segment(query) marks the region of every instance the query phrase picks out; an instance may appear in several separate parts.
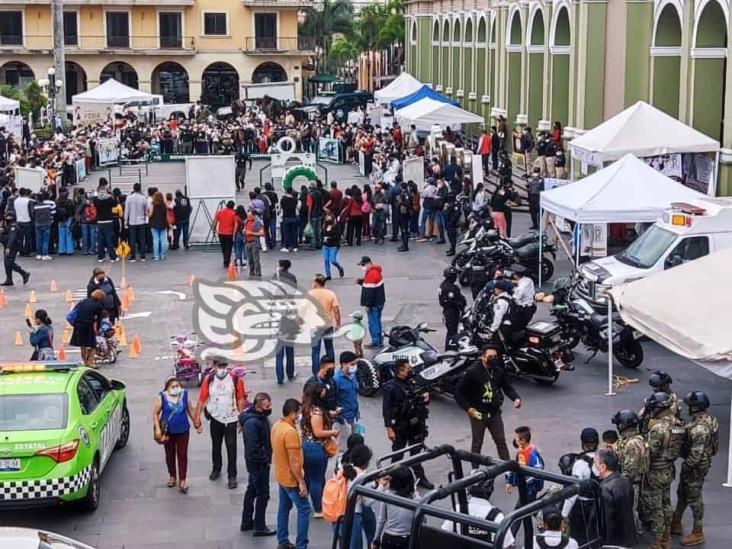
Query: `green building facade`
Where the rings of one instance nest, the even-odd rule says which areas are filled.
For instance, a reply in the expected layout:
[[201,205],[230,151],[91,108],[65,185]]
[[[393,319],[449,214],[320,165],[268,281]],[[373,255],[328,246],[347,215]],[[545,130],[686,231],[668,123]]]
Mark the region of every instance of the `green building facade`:
[[488,125],[495,116],[504,115],[510,126],[548,129],[553,121],[561,121],[566,139],[572,139],[642,99],[721,142],[719,195],[732,195],[732,98],[732,83],[726,69],[730,28],[729,5],[723,0],[581,0],[573,1],[413,0],[408,3],[406,27],[406,65],[409,72],[441,93],[459,99],[463,107],[484,117]]

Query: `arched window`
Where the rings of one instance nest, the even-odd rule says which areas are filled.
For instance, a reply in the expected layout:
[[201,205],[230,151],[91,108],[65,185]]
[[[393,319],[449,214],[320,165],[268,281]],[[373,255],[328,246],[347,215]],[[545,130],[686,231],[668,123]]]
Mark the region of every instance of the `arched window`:
[[138,90],[139,85],[137,73],[133,67],[126,63],[117,61],[119,62],[112,62],[105,66],[100,75],[100,84],[112,78],[125,85]]
[[152,87],[153,93],[162,95],[165,103],[186,103],[190,101],[189,86],[189,76],[185,68],[176,62],[166,62],[157,66],[153,72],[152,77]]

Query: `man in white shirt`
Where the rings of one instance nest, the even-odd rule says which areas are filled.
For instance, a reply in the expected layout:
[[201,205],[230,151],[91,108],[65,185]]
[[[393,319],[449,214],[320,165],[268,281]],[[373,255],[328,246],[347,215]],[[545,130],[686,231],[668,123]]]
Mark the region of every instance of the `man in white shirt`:
[[577,541],[561,532],[562,515],[555,506],[551,506],[544,509],[542,512],[545,529],[543,534],[537,534],[533,539],[533,546],[538,549],[556,548],[559,549],[578,549],[579,546]]
[[513,329],[518,331],[523,330],[527,327],[536,311],[535,297],[536,291],[533,280],[529,277],[525,276],[525,270],[522,266],[518,265],[513,268],[512,281],[514,285],[513,295],[514,305],[517,309],[514,317],[519,325],[514,325]]
[[31,205],[32,201],[29,189],[22,187],[19,191],[19,196],[14,200],[13,205],[15,211],[16,219],[19,230],[21,243],[19,249],[21,256],[29,256],[33,248],[33,227],[31,217]]
[[495,284],[494,290],[493,311],[493,320],[489,329],[491,335],[496,334],[501,327],[505,326],[512,329],[509,312],[511,307],[514,306],[512,298],[508,292],[512,289],[512,284],[506,280],[498,280]]

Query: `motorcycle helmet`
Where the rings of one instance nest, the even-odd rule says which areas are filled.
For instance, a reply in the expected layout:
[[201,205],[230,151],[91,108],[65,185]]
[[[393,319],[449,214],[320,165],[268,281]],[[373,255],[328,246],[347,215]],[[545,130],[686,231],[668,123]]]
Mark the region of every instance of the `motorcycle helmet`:
[[710,405],[710,401],[708,397],[704,392],[700,391],[692,391],[686,395],[683,399],[684,402],[688,407],[691,414],[708,409]]
[[649,385],[653,388],[657,390],[665,390],[671,385],[673,381],[671,377],[667,372],[660,370],[655,370],[649,377]]
[[640,423],[639,417],[635,411],[627,409],[617,411],[610,421],[617,427],[619,433],[628,428],[637,427]]
[[591,427],[583,429],[581,433],[580,438],[581,442],[587,444],[599,444],[599,434],[597,430]]
[[455,267],[449,266],[451,267],[447,267],[443,272],[443,275],[446,280],[453,283],[457,280],[458,275],[458,271]]
[[412,330],[409,326],[395,326],[389,333],[389,345],[395,348],[403,347],[414,343],[414,338]]
[[668,393],[662,391],[658,391],[653,393],[649,396],[644,399],[645,409],[649,411],[658,411],[662,410],[667,409],[671,406],[671,398]]

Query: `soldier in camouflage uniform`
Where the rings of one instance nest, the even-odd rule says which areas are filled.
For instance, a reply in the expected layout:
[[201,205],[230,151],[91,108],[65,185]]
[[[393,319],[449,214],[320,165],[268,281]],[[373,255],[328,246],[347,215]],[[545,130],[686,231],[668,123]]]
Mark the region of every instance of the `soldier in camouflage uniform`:
[[673,413],[668,393],[659,391],[652,394],[644,400],[645,410],[648,417],[648,431],[645,439],[649,450],[650,469],[644,478],[641,499],[644,516],[648,519],[654,538],[650,549],[672,549],[670,529],[673,512],[670,499],[670,490],[675,474],[674,462],[678,458],[683,444],[685,431],[681,422]]
[[681,520],[687,506],[692,509],[694,523],[692,532],[681,540],[681,546],[691,546],[705,543],[702,524],[704,508],[702,495],[703,483],[710,469],[712,457],[719,451],[719,425],[717,419],[707,412],[710,402],[708,397],[704,392],[696,391],[688,394],[684,399],[684,403],[688,406],[690,418],[686,426],[687,439],[682,454],[683,460],[677,493],[678,499],[671,529],[672,534],[683,535]]
[[672,412],[677,418],[681,419],[681,399],[675,394],[671,388],[671,385],[673,381],[671,377],[667,372],[660,370],[655,370],[649,377],[649,384],[654,392],[664,392],[668,394],[671,401],[670,408]]
[[638,510],[640,505],[641,489],[644,475],[649,471],[649,452],[644,439],[640,432],[640,421],[637,414],[632,410],[619,410],[611,420],[616,427],[620,435],[616,448],[619,460],[621,474],[627,476],[633,485],[634,497],[633,513],[637,532],[639,537],[643,532]]

